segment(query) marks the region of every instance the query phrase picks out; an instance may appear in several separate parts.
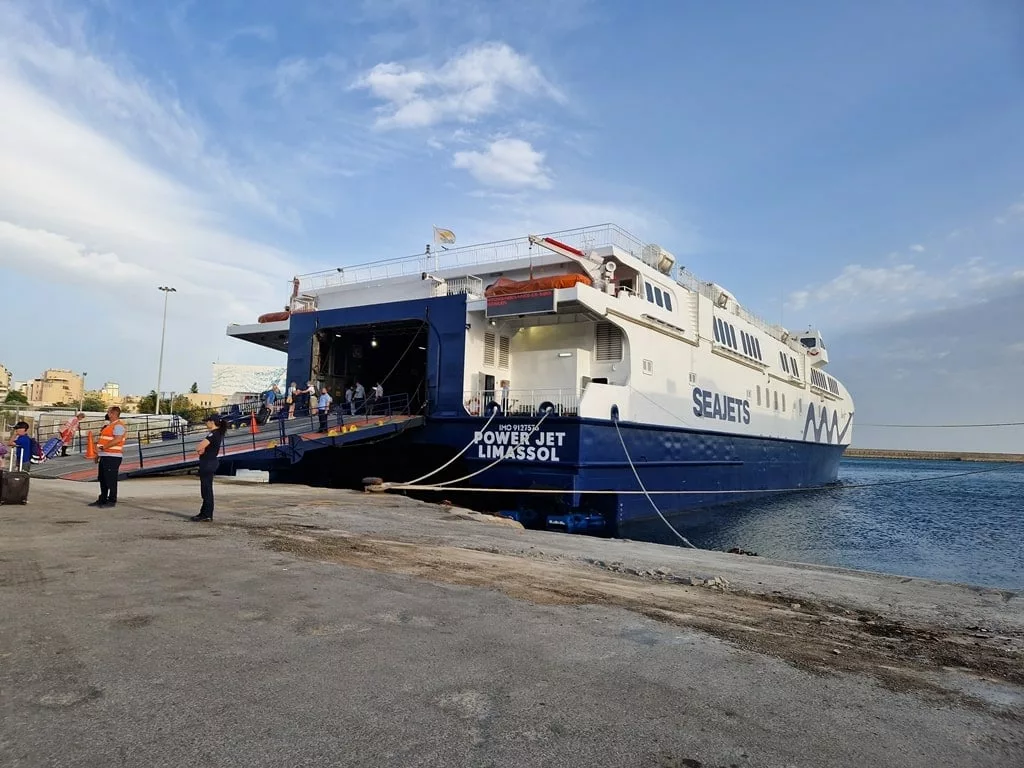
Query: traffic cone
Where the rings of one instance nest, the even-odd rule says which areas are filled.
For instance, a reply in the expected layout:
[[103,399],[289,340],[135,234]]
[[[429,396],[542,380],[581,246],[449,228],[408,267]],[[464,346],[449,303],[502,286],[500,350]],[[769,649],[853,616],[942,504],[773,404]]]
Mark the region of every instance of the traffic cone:
[[90,429],[87,434],[87,443],[85,455],[85,458],[90,459],[94,459],[97,457],[93,433]]
[[257,423],[256,414],[252,412],[250,422],[250,427],[251,433],[256,434],[258,431],[258,427]]

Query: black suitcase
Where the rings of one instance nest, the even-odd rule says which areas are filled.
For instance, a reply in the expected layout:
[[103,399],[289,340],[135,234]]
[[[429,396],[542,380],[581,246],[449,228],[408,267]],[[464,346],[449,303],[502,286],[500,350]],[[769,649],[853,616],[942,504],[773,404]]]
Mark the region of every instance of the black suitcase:
[[27,504],[29,490],[29,473],[22,470],[20,462],[17,470],[14,469],[14,454],[18,452],[16,448],[11,451],[10,466],[8,470],[0,470],[0,505],[19,504]]

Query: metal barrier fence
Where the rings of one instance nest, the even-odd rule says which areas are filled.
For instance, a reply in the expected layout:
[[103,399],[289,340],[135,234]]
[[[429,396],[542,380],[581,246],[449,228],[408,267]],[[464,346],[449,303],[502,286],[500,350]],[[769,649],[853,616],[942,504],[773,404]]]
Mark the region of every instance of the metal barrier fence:
[[[277,445],[283,448],[288,445],[289,437],[310,432],[323,432],[353,424],[368,423],[373,419],[410,414],[410,396],[402,393],[376,398],[372,397],[350,407],[345,403],[334,403],[326,413],[319,413],[316,408],[298,406],[298,412],[286,403],[265,410],[262,403],[232,409],[232,419],[222,444],[222,457],[231,449],[250,446],[254,451],[266,446],[267,433],[277,432]],[[199,460],[194,450],[208,430],[204,422],[179,431],[172,437],[146,442],[140,439],[136,444],[139,468],[144,469],[147,460],[177,458],[179,454],[183,463]],[[254,416],[257,422],[257,430],[251,428]]]

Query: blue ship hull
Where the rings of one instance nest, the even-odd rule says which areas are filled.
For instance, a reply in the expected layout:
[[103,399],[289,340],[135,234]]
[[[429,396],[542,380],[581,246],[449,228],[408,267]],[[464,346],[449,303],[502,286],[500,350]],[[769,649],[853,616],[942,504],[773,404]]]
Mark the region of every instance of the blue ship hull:
[[[530,439],[496,437],[527,432],[535,420],[495,419],[488,430],[494,439],[478,441],[462,458],[466,473],[480,470],[505,453],[509,456],[462,485],[491,489],[560,489],[566,494],[494,492],[489,504],[513,512],[525,522],[543,523],[549,517],[559,518],[555,525],[599,528],[592,516],[599,516],[613,532],[658,517],[638,484],[613,423],[585,419],[549,417]],[[706,506],[746,500],[781,490],[820,487],[836,481],[844,446],[719,433],[621,422],[619,429],[642,482],[663,514],[673,517]],[[430,418],[427,426],[415,440],[460,451],[483,425],[484,419],[468,417]],[[488,494],[473,493],[475,500]]]

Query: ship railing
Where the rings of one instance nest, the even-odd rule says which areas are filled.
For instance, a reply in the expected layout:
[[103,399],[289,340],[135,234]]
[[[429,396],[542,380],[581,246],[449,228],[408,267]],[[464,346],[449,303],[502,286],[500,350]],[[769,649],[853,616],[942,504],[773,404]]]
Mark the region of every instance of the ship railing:
[[464,294],[472,298],[481,298],[484,294],[484,287],[483,280],[478,277],[470,275],[470,276],[451,278],[434,284],[434,296],[447,296]]
[[[305,293],[332,288],[411,275],[460,269],[466,269],[468,273],[476,266],[506,261],[525,260],[537,254],[528,237],[523,237],[457,248],[441,249],[415,255],[334,268],[299,276],[301,292]],[[645,262],[645,242],[615,224],[608,223],[599,225],[548,233],[547,236],[585,252],[604,246],[611,245]],[[713,284],[702,280],[683,267],[675,265],[669,275],[680,285],[715,302],[717,295]],[[750,312],[732,300],[727,310],[776,338],[781,338],[783,329]]]
[[580,393],[576,390],[565,388],[515,389],[505,390],[498,388],[493,390],[469,390],[464,393],[463,402],[467,412],[475,416],[489,416],[491,403],[497,403],[504,417],[530,417],[541,415],[550,408],[555,415],[568,416],[579,415]]
[[[456,248],[436,250],[411,256],[340,267],[299,276],[300,290],[306,292],[404,276],[464,268],[505,261],[524,260],[538,253],[527,237],[518,238]],[[554,232],[545,235],[586,252],[602,246],[613,245],[642,259],[643,242],[613,223]]]

